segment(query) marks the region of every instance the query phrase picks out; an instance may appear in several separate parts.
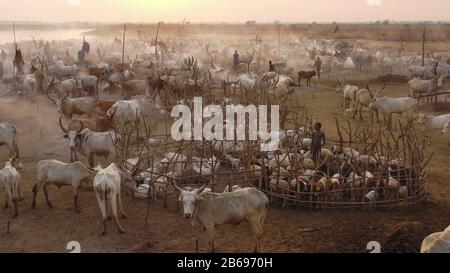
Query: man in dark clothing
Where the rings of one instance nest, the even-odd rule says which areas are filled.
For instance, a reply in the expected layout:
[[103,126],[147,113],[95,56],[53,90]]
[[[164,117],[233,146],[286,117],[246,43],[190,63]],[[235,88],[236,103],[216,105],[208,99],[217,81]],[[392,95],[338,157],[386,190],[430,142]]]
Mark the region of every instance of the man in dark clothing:
[[20,49],[16,49],[15,55],[13,60],[13,64],[16,69],[17,69],[17,73],[23,75],[24,73],[23,68],[25,63],[23,57],[22,58],[22,53]]
[[312,153],[314,163],[317,164],[320,162],[320,157],[322,148],[325,144],[325,135],[321,130],[321,123],[315,123],[314,128],[315,130],[312,135],[311,147],[311,151]]
[[7,55],[5,51],[2,49],[1,54],[1,60],[3,63],[6,62]]
[[3,79],[4,70],[4,66],[2,61],[0,61],[0,85]]
[[322,67],[322,62],[318,56],[314,64],[314,66],[315,66],[318,77],[319,80],[320,78],[320,74]]
[[271,61],[269,61],[269,72],[276,72],[276,71],[275,67]]
[[339,31],[339,24],[336,24],[335,28],[334,33],[338,33]]
[[238,50],[236,50],[233,56],[233,65],[238,65],[240,64],[240,60],[239,55],[237,51]]

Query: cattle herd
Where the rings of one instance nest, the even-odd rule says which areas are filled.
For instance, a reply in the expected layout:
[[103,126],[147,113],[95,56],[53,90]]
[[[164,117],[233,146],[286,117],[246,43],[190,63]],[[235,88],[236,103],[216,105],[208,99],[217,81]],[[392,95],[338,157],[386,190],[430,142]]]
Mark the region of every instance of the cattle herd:
[[[152,41],[130,37],[126,42],[93,37],[90,42],[92,49],[82,64],[70,57],[80,40],[25,42],[19,44],[25,61],[24,74],[12,75],[13,43],[0,46],[12,54],[5,61],[5,72],[0,91],[4,96],[21,96],[19,103],[35,106],[45,102],[51,104],[58,127],[66,140],[67,163],[51,158],[37,162],[35,183],[31,193],[21,191],[23,166],[21,162],[20,124],[12,124],[0,119],[0,140],[1,154],[10,156],[0,173],[0,182],[7,194],[6,207],[10,202],[15,218],[19,213],[24,195],[32,195],[32,207],[37,208],[36,196],[42,188],[47,205],[52,208],[48,192],[49,185],[72,187],[74,211],[80,213],[79,195],[82,185],[92,185],[102,218],[101,235],[105,235],[110,210],[120,234],[126,231],[119,221],[119,216],[125,217],[122,201],[123,190],[137,198],[163,199],[166,204],[168,194],[175,193],[183,209],[183,216],[206,230],[210,251],[214,251],[214,228],[224,224],[238,224],[244,220],[248,222],[256,241],[255,251],[260,251],[264,223],[270,206],[313,208],[357,208],[366,209],[403,206],[419,203],[426,199],[426,170],[430,157],[418,132],[441,131],[444,135],[450,128],[450,114],[438,115],[418,111],[432,102],[446,103],[450,93],[445,90],[450,71],[449,56],[441,54],[428,54],[423,60],[419,52],[397,52],[369,46],[361,40],[346,41],[335,39],[290,38],[280,45],[271,40],[245,40],[174,37]],[[280,104],[280,147],[274,151],[261,151],[258,141],[230,141],[200,140],[176,143],[170,136],[171,111],[177,103],[193,108],[193,97],[202,96],[205,104],[227,105],[232,104]],[[298,97],[305,93],[319,96],[321,88],[331,87],[342,114],[350,113],[353,118],[346,123],[336,119],[337,139],[327,138],[326,146],[321,149],[319,160],[314,163],[311,148],[314,121],[319,121],[308,113],[308,104],[300,110]],[[403,97],[382,95],[392,87],[385,83],[371,89],[369,82],[356,81],[352,84],[348,74],[395,74],[409,79],[399,84],[409,88],[409,95]],[[315,63],[318,57],[322,61],[322,79],[318,80]],[[235,49],[241,53],[238,65],[231,62]],[[268,71],[269,60],[274,61],[275,71]],[[362,123],[367,113],[372,121]]]

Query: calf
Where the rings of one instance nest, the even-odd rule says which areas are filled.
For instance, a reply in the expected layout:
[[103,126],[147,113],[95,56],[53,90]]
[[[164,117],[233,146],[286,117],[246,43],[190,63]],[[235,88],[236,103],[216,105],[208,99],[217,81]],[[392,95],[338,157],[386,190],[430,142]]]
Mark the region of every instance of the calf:
[[80,212],[79,199],[79,191],[83,183],[92,180],[95,173],[80,162],[66,163],[55,160],[42,160],[37,165],[37,181],[33,188],[33,195],[32,208],[36,209],[36,196],[40,188],[43,187],[44,195],[48,206],[51,208],[52,204],[48,197],[48,187],[52,184],[59,187],[64,186],[72,186],[74,201],[74,208],[77,214]]
[[298,74],[298,83],[300,87],[301,85],[301,80],[306,78],[307,86],[311,86],[311,78],[315,76],[316,76],[316,71],[299,71]]

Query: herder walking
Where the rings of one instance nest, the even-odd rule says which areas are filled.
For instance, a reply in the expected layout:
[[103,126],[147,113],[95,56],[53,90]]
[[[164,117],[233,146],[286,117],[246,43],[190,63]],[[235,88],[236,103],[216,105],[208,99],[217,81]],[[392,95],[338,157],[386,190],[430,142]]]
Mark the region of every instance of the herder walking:
[[319,81],[320,79],[321,72],[322,66],[322,60],[321,62],[320,57],[317,57],[317,58],[314,64],[317,74]]

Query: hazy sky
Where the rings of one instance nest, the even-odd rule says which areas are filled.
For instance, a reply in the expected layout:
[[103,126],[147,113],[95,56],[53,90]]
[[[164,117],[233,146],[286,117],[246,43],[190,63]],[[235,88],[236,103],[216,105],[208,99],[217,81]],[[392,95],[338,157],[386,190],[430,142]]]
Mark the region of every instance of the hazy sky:
[[0,0],[1,8],[0,20],[32,20],[56,22],[72,21],[115,22],[154,22],[158,21],[175,22],[180,22],[184,19],[193,22],[243,22],[249,20],[254,20],[260,22],[271,22],[278,20],[285,22],[308,22],[315,21],[320,22],[343,21],[371,21],[388,19],[393,20],[450,20],[450,0]]

